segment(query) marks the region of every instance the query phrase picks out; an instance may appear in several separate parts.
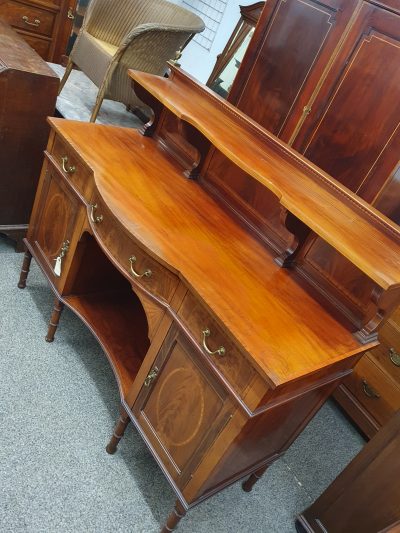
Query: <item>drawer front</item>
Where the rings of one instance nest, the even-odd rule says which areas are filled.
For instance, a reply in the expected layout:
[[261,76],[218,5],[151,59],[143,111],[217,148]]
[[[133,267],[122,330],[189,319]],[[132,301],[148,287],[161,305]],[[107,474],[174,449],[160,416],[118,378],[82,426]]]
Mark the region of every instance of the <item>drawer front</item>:
[[371,351],[373,357],[390,375],[394,379],[400,388],[400,330],[390,322],[387,322],[381,330],[379,336],[381,343],[378,347]]
[[84,165],[76,156],[73,151],[60,137],[56,136],[51,153],[54,162],[59,170],[63,173],[78,192],[84,197],[87,202],[90,199],[92,190],[92,171]]
[[178,314],[195,339],[198,343],[204,354],[208,356],[210,361],[213,365],[226,379],[235,391],[241,394],[249,384],[256,372],[244,355],[239,351],[204,307],[194,296],[188,293],[183,302]]
[[396,384],[384,370],[376,364],[369,354],[366,354],[356,366],[352,375],[345,379],[344,383],[347,387],[357,399],[382,426],[400,407],[400,389]]
[[41,8],[18,3],[20,2],[10,0],[0,5],[0,17],[14,27],[18,28],[37,34],[39,34],[51,37],[53,32],[56,14]]
[[38,37],[22,33],[21,36],[37,54],[41,56],[46,61],[50,60],[50,53],[51,41]]
[[131,280],[154,296],[167,302],[171,301],[179,282],[179,278],[151,257],[139,246],[132,239],[123,229],[107,207],[96,193],[89,208],[89,218],[91,226],[95,234],[109,252]]

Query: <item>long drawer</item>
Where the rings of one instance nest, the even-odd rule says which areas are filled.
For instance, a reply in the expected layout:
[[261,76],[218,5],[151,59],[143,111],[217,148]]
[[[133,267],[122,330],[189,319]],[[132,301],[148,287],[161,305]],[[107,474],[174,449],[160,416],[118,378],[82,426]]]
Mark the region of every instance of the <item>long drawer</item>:
[[34,34],[38,34],[50,37],[52,36],[56,17],[56,13],[45,9],[12,0],[9,0],[0,4],[0,17],[14,27],[28,31]]

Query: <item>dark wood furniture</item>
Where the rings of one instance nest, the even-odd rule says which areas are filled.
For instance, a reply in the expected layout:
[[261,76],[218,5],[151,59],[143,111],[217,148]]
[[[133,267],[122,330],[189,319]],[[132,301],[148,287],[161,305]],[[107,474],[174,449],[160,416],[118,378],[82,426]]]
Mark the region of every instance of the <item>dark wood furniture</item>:
[[45,118],[54,113],[59,83],[58,77],[34,51],[7,25],[0,21],[0,194],[0,233],[5,233],[17,241],[21,245],[27,229],[43,159],[43,153],[49,136],[49,127]]
[[[400,0],[268,0],[230,93],[229,100],[258,123],[291,145],[307,158],[394,221],[400,223],[400,183],[399,158],[400,134],[400,68]],[[367,355],[356,370],[357,379],[348,378],[334,396],[369,437],[400,407],[400,387],[398,369],[391,356],[394,350],[398,353],[400,340],[398,336],[388,344],[385,360],[378,356],[379,349]],[[317,286],[356,327],[370,317],[375,295],[375,284],[334,249],[330,243],[316,237],[310,240],[297,260],[304,275],[314,280]],[[286,248],[289,236],[281,224],[281,207],[276,197],[255,181],[249,183],[243,171],[236,167],[216,149],[207,170],[207,178],[224,199],[228,199],[242,216],[250,220],[262,237],[279,253]],[[393,318],[389,335],[400,330],[399,318]],[[386,328],[382,333],[385,342]]]
[[296,524],[297,530],[301,533],[342,533],[346,532],[381,533],[388,531],[399,531],[400,519],[400,483],[396,482],[400,477],[400,462],[399,458],[400,440],[400,410],[374,437],[314,503],[299,516]]
[[[120,387],[121,415],[106,451],[113,454],[128,422],[132,420],[177,494],[178,501],[162,532],[171,531],[187,510],[237,480],[251,475],[242,487],[248,492],[270,463],[282,455],[344,376],[348,375],[365,350],[378,345],[373,332],[400,299],[400,228],[210,91],[172,65],[170,79],[131,71],[137,95],[154,110],[154,117],[141,131],[54,119],[30,225],[19,285],[24,289],[32,255],[43,270],[56,296],[46,340],[52,342],[64,304],[71,308],[96,335],[110,361]],[[313,234],[321,236],[379,286],[373,327],[369,322],[358,330],[300,273],[295,260]],[[282,222],[293,237],[287,249],[277,257],[243,218],[215,199],[205,173],[211,146],[246,172],[248,183],[255,181],[278,198],[282,208]],[[169,143],[163,133],[172,114],[175,118],[182,144]],[[186,145],[186,153],[175,148]]]
[[77,0],[0,0],[0,19],[12,26],[25,40],[43,59],[56,63],[60,63],[63,55],[66,53],[67,44],[72,31],[72,24]]

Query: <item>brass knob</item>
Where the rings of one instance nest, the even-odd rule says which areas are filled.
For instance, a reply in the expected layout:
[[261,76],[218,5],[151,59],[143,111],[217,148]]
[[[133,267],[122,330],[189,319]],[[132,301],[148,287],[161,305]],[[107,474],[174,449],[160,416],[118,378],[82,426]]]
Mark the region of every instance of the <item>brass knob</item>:
[[209,328],[205,328],[202,332],[203,337],[202,339],[202,343],[203,347],[207,354],[212,355],[218,355],[222,356],[225,355],[226,351],[224,347],[225,346],[220,346],[217,350],[213,351],[208,348],[206,340],[211,334],[211,332]]

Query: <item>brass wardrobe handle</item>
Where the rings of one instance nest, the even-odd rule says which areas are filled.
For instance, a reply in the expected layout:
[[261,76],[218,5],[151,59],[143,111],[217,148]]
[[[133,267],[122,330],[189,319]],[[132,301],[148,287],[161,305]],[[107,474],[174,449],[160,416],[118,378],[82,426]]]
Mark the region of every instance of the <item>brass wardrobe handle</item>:
[[155,368],[151,370],[147,376],[144,382],[144,386],[147,387],[149,387],[152,382],[154,381],[158,374],[159,370],[157,367],[153,367]]
[[222,356],[225,355],[226,351],[224,347],[225,346],[220,346],[217,350],[213,351],[208,348],[206,340],[208,336],[209,338],[211,334],[211,333],[209,328],[205,328],[202,332],[203,337],[202,340],[202,344],[204,349],[207,354],[212,355],[218,355]]
[[364,378],[362,381],[362,383],[363,391],[367,397],[377,399],[381,398],[380,397],[380,396],[368,383]]
[[152,274],[152,272],[150,269],[146,269],[142,274],[140,274],[133,268],[133,264],[136,263],[137,259],[136,256],[132,255],[129,259],[130,265],[130,269],[133,276],[138,279],[145,277],[149,278]]
[[39,27],[41,23],[40,19],[35,19],[34,22],[29,21],[29,20],[28,16],[22,16],[22,19],[25,24],[30,26]]
[[103,215],[95,215],[95,212],[98,207],[98,205],[96,204],[91,204],[90,217],[90,219],[93,224],[98,224],[102,222],[103,220]]
[[389,355],[390,359],[395,366],[400,367],[400,355],[394,348],[390,348],[389,351]]
[[72,165],[73,166],[67,166],[68,162],[68,158],[67,156],[63,156],[61,160],[62,162],[62,167],[63,171],[67,174],[74,174],[76,170],[76,167]]

